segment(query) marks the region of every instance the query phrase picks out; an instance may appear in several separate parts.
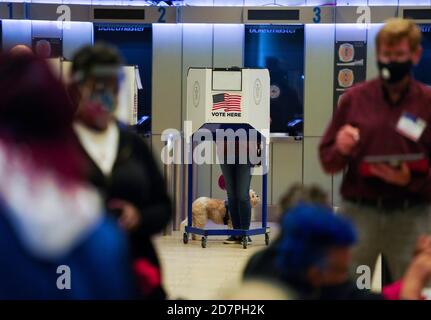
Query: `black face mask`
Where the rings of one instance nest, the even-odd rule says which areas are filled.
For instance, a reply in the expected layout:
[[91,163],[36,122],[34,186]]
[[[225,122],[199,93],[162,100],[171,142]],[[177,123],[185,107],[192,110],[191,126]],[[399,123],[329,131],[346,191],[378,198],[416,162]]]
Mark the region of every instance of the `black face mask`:
[[412,61],[410,60],[404,62],[397,62],[383,63],[378,60],[378,65],[380,77],[385,81],[392,84],[398,82],[411,72],[413,65]]

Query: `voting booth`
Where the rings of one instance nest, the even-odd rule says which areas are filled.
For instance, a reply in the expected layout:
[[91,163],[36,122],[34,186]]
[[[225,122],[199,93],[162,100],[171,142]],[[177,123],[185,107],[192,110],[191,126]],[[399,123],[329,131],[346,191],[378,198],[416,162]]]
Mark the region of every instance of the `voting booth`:
[[[230,68],[189,68],[187,79],[187,101],[186,118],[189,131],[184,129],[184,139],[189,146],[188,177],[188,221],[182,241],[187,244],[189,234],[197,234],[202,236],[202,247],[206,247],[207,236],[216,235],[242,236],[244,249],[247,247],[247,236],[265,234],[265,242],[269,245],[269,233],[267,229],[267,176],[268,168],[270,112],[270,78],[268,69]],[[204,129],[208,130],[216,136],[215,132],[221,127],[225,129],[231,128],[235,130],[242,128],[246,130],[253,129],[257,132],[262,150],[261,156],[262,160],[261,165],[252,168],[252,175],[262,175],[262,228],[247,230],[232,230],[224,229],[216,230],[200,229],[192,226],[192,214],[193,164],[193,156],[194,136],[199,130]]]

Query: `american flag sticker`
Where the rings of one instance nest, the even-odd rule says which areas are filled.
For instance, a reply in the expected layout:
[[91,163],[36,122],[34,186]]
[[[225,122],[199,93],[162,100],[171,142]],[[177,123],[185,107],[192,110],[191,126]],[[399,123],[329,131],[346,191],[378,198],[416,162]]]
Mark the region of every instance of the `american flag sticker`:
[[241,112],[241,95],[224,93],[219,94],[213,95],[213,104],[212,111],[236,112]]

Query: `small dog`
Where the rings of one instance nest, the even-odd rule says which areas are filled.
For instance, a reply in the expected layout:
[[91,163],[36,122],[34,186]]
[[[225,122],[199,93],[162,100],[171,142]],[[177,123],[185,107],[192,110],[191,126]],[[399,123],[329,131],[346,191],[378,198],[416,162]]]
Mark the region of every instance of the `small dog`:
[[[232,229],[232,221],[229,214],[229,208],[227,211],[227,201],[220,199],[214,199],[207,197],[200,197],[193,202],[192,207],[192,226],[198,228],[204,228],[208,221],[208,219],[212,221],[217,224],[221,224],[228,225],[228,228]],[[260,203],[260,199],[254,190],[250,189],[250,199],[251,207],[254,208]],[[182,224],[184,226],[188,224],[187,218]],[[196,235],[192,234],[192,239],[195,240],[196,239]]]

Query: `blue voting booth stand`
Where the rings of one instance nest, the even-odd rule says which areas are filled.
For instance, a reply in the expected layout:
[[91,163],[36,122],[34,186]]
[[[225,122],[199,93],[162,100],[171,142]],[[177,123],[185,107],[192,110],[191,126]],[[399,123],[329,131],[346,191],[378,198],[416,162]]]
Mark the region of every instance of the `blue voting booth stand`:
[[[230,229],[204,229],[193,227],[192,223],[193,183],[193,156],[191,156],[188,165],[188,172],[187,187],[188,191],[187,206],[188,223],[183,236],[183,242],[187,245],[190,234],[201,235],[201,244],[204,249],[207,245],[208,236],[241,236],[243,248],[246,249],[248,244],[247,237],[261,234],[265,234],[265,244],[269,245],[269,229],[267,225],[267,181],[269,146],[269,126],[270,122],[269,107],[269,73],[267,69],[228,68],[224,69],[200,68],[190,68],[187,77],[187,119],[191,127],[190,133],[185,131],[184,137],[186,142],[190,144],[190,154],[193,154],[193,137],[197,130],[204,128],[210,131],[215,135],[215,130],[221,126],[225,128],[234,128],[255,129],[260,136],[262,149],[262,162],[261,166],[254,168],[255,172],[261,170],[257,174],[262,175],[262,224],[260,228],[246,230]],[[231,96],[235,100],[233,104],[230,100]]]

